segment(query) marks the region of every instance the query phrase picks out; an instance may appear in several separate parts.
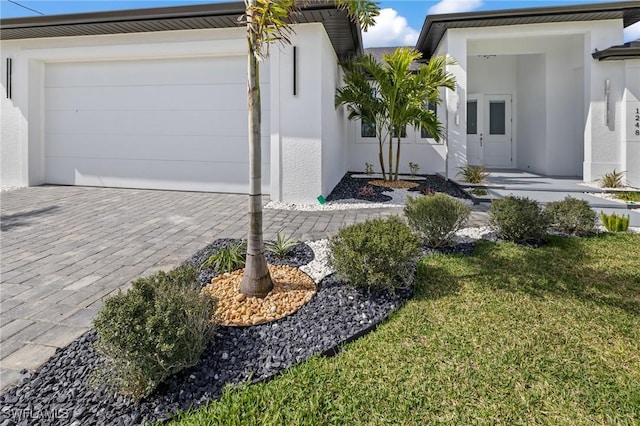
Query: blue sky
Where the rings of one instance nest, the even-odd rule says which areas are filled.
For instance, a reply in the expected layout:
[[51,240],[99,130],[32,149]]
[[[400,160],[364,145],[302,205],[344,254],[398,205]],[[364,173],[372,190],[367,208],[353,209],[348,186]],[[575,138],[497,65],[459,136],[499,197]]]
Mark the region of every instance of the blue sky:
[[[537,7],[606,2],[608,0],[515,0],[511,1],[499,0],[390,0],[379,2],[382,12],[374,28],[364,35],[365,46],[381,46],[414,45],[427,13],[446,13],[531,7]],[[111,1],[95,0],[73,1],[43,0],[0,0],[0,14],[1,18],[35,16],[39,14],[14,3],[18,3],[46,15],[99,11],[132,9],[220,2],[216,0],[203,1],[193,0],[143,0],[129,1],[121,0]],[[625,30],[625,41],[640,39],[640,22]]]

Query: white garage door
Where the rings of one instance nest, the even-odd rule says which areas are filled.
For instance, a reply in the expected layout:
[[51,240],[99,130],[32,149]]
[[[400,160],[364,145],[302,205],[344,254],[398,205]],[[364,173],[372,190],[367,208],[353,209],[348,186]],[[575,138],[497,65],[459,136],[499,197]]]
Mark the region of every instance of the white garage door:
[[[45,84],[45,175],[47,183],[57,184],[204,191],[246,193],[248,189],[248,159],[246,81],[246,56],[231,57],[164,59],[158,60],[61,63],[46,64]],[[269,90],[267,66],[263,65],[262,88],[264,110],[262,120],[263,190],[269,193]]]

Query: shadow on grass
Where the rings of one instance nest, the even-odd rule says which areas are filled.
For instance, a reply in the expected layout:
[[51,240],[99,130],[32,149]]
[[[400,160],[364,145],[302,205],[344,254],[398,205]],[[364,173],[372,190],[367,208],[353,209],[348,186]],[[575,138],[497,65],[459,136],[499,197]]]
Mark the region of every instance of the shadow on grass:
[[32,221],[51,213],[59,209],[59,206],[51,206],[45,208],[23,212],[7,215],[0,216],[0,231],[8,231],[14,228],[29,226]]
[[[586,239],[551,237],[549,244],[539,248],[528,248],[505,243],[499,244],[486,242],[479,244],[474,255],[466,259],[478,274],[477,283],[501,290],[524,292],[536,297],[551,295],[567,296],[601,305],[619,308],[635,315],[640,315],[640,268],[637,263],[640,258],[640,237],[627,234],[621,235],[604,235]],[[443,284],[447,289],[451,284]]]
[[453,295],[458,294],[461,288],[460,277],[450,273],[447,268],[420,263],[418,266],[417,275],[416,292],[414,298],[420,300],[434,300]]

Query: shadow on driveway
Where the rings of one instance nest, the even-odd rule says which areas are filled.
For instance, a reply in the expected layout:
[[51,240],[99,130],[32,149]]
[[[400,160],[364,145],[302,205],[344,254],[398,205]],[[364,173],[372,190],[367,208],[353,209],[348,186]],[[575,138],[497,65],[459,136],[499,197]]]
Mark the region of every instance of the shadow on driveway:
[[0,231],[8,231],[12,229],[29,225],[33,220],[51,213],[59,209],[59,206],[51,206],[45,208],[23,212],[0,216]]

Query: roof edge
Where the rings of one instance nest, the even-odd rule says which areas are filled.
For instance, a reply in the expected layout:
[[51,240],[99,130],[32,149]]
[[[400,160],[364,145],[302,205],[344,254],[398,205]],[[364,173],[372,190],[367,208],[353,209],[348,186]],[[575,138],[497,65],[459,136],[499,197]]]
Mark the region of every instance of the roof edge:
[[518,18],[535,17],[555,15],[567,15],[579,13],[613,12],[618,11],[622,12],[636,10],[640,13],[640,3],[628,0],[608,3],[597,3],[544,7],[524,8],[458,13],[427,15],[424,22],[418,39],[416,43],[416,48],[420,50],[433,26],[437,24],[444,26],[448,23],[455,22],[507,18]]

